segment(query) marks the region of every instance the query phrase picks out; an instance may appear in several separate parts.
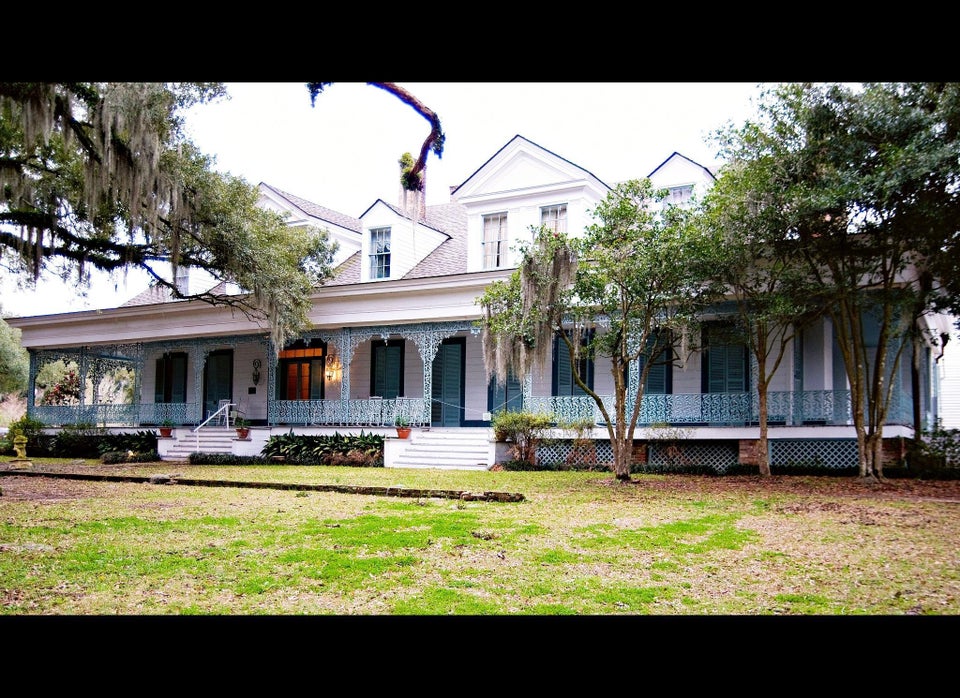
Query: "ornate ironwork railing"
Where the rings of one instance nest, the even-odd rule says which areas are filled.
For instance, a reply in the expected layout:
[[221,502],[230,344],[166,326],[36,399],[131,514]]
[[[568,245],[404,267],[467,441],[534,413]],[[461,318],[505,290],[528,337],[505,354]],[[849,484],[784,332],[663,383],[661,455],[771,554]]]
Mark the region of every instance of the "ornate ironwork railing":
[[[404,415],[411,426],[425,426],[431,424],[431,400],[426,398],[370,398],[343,400],[273,400],[268,403],[268,422],[273,425],[360,426],[392,426],[397,416]],[[676,425],[734,426],[758,423],[759,418],[758,399],[755,393],[643,395],[638,425],[645,426],[665,424]],[[81,424],[124,427],[155,426],[168,422],[178,425],[197,424],[202,420],[198,403],[142,403],[135,404],[35,405],[29,413],[49,426]],[[776,425],[852,425],[849,390],[822,390],[796,392],[772,392],[768,394],[768,423]],[[587,396],[535,396],[525,398],[524,408],[538,413],[554,415],[559,422],[588,421],[603,423],[603,416],[595,402]],[[891,402],[886,423],[912,425],[912,406],[908,397],[896,392]],[[611,419],[615,418],[613,395],[604,395],[602,400]]]
[[431,418],[429,399],[417,398],[371,398],[367,399],[333,400],[303,400],[299,401],[277,400],[271,402],[269,408],[269,420],[271,424],[311,425],[326,426],[393,426],[397,416],[404,416],[410,425],[415,426],[429,425]]
[[[754,424],[759,423],[759,401],[756,393],[734,393],[648,394],[643,396],[638,425],[643,426],[662,424],[686,425],[727,426]],[[767,423],[781,425],[852,425],[850,390],[819,390],[797,392],[787,391],[773,391],[767,394]],[[523,404],[525,408],[538,413],[553,414],[561,423],[588,419],[601,424],[603,417],[594,400],[586,396],[528,397]],[[908,399],[900,393],[894,393],[885,423],[912,425],[912,409]],[[615,418],[613,396],[603,395],[602,401],[611,419]],[[633,407],[628,405],[628,414]]]

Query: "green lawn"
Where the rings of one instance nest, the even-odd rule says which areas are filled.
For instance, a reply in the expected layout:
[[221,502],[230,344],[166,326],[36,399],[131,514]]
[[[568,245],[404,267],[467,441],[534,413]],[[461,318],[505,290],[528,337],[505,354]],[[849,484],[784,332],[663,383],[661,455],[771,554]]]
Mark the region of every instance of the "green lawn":
[[[774,478],[640,475],[630,484],[616,484],[608,473],[427,471],[374,468],[261,466],[218,467],[157,464],[109,469],[114,473],[137,475],[163,473],[195,479],[520,493],[523,501],[503,502],[274,489],[69,480],[47,477],[0,476],[0,613],[11,615],[547,615],[954,615],[960,612],[960,505],[932,491],[928,498],[898,495],[912,484],[896,482],[878,489],[829,477],[778,476]],[[108,472],[89,461],[69,467],[73,472]],[[36,461],[34,472],[49,467]]]

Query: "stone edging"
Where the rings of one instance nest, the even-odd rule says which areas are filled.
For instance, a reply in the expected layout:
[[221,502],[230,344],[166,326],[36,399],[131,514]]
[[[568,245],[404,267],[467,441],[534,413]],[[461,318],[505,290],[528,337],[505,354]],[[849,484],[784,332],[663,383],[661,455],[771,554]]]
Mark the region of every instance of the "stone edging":
[[156,474],[148,476],[133,476],[80,473],[57,473],[32,470],[0,470],[0,475],[36,477],[46,477],[92,481],[125,482],[152,484],[174,484],[196,486],[230,487],[306,491],[319,491],[416,498],[439,498],[469,501],[517,502],[525,500],[521,493],[496,492],[491,491],[473,492],[453,490],[418,489],[399,486],[382,487],[374,486],[277,483],[216,480],[204,480],[182,477],[178,474]]

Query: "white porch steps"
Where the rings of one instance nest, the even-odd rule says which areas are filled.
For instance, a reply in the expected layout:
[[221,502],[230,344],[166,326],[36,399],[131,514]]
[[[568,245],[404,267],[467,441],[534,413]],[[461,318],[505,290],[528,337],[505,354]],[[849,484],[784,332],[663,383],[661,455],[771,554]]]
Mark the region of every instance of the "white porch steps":
[[415,429],[398,454],[393,457],[386,467],[461,470],[488,470],[494,463],[494,445],[491,441],[492,431],[488,428],[433,428],[421,430]]
[[176,443],[161,456],[161,460],[166,461],[185,462],[189,460],[189,455],[195,452],[232,454],[233,441],[236,437],[236,430],[231,427],[202,427],[198,433],[194,433],[190,428],[181,428],[176,430]]

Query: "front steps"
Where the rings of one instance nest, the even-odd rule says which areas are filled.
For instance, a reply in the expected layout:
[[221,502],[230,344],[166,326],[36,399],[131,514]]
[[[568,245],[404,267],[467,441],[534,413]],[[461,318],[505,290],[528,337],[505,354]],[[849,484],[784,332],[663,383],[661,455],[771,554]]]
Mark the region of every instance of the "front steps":
[[460,470],[488,470],[494,463],[495,445],[492,441],[492,430],[488,428],[432,428],[430,429],[415,429],[408,439],[389,439],[385,446],[385,467]]
[[[384,442],[384,467],[459,470],[488,470],[495,463],[495,445],[490,428],[415,428],[409,438],[403,440],[389,435]],[[252,439],[238,441],[234,427],[206,427],[195,433],[189,426],[175,429],[173,438],[161,440],[161,461],[188,462],[190,454],[195,452],[246,455],[258,453],[269,436],[269,430],[251,432]]]
[[196,433],[189,428],[179,428],[175,430],[173,439],[175,443],[161,454],[161,461],[188,462],[190,454],[196,452],[229,454],[233,452],[233,443],[236,438],[236,430],[232,427],[208,427],[204,426]]

